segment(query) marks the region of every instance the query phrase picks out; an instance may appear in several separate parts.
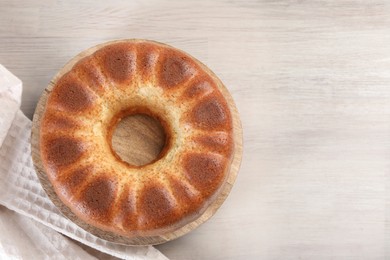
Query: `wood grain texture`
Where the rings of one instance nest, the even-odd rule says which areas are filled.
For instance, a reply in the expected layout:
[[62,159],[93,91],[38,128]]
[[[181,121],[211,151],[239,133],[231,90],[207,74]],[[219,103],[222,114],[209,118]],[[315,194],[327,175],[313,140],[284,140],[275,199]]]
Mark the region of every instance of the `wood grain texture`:
[[232,94],[240,111],[244,132],[244,158],[238,179],[226,202],[211,220],[186,236],[158,247],[164,254],[174,259],[390,259],[390,140],[390,2],[379,0],[368,1],[354,0],[301,1],[297,0],[219,1],[126,1],[112,0],[107,3],[100,1],[36,1],[3,0],[0,4],[0,62],[24,81],[22,110],[31,117],[40,94],[55,73],[66,61],[85,48],[111,39],[136,37],[154,39],[171,44],[190,53],[205,63],[220,77]]
[[[165,141],[166,137],[164,129],[159,121],[156,120],[151,117],[141,114],[124,117],[116,126],[112,136],[112,141],[111,141],[113,150],[122,160],[132,165],[139,166],[145,165],[158,158],[165,145]],[[137,149],[132,149],[132,147],[137,147]]]

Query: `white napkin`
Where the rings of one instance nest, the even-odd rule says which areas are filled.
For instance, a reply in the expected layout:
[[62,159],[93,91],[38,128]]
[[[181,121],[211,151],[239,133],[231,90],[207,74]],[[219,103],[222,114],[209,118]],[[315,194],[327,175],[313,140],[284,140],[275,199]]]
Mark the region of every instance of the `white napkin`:
[[30,137],[32,122],[19,110],[20,106],[22,87],[22,82],[0,64],[0,204],[18,213],[0,210],[0,259],[30,259],[34,258],[39,259],[95,259],[74,242],[58,233],[59,232],[86,245],[116,257],[126,259],[168,259],[152,246],[133,247],[112,243],[99,238],[85,231],[63,216],[46,195],[36,175],[31,157]]

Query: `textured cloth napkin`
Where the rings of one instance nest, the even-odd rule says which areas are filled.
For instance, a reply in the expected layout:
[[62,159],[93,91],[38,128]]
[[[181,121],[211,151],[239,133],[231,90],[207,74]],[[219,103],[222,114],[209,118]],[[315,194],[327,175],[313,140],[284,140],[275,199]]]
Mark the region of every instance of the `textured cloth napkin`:
[[36,175],[31,157],[30,135],[32,123],[20,110],[22,87],[22,82],[0,64],[0,204],[13,211],[4,210],[0,209],[0,259],[96,259],[74,242],[61,234],[65,235],[84,244],[103,252],[119,258],[128,259],[168,259],[152,246],[133,247],[112,243],[99,238],[85,231],[63,216],[46,195]]

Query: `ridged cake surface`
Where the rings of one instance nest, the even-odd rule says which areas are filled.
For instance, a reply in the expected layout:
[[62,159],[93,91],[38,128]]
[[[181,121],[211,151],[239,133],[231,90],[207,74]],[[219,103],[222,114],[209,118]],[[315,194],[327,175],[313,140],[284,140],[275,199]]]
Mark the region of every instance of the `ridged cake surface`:
[[[217,196],[227,179],[234,150],[232,116],[228,104],[220,90],[221,82],[209,69],[188,54],[167,45],[143,40],[128,40],[107,45],[80,60],[66,73],[56,81],[47,101],[40,128],[40,144],[41,158],[47,175],[56,193],[63,203],[81,220],[100,229],[128,237],[158,235],[176,230],[197,218]],[[125,116],[138,113],[147,114],[160,121],[166,132],[166,143],[164,149],[156,160],[146,165],[135,166],[121,160],[112,149],[111,138],[113,130],[118,121]]]

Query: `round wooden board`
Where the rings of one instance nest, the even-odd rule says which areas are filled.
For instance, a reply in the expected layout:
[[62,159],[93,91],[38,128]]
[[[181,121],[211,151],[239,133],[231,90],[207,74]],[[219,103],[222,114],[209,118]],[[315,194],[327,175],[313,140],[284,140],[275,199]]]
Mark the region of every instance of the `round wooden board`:
[[[228,90],[223,85],[220,89],[227,101],[232,113],[233,118],[234,136],[234,155],[229,174],[226,182],[222,188],[220,193],[216,199],[209,205],[203,214],[191,222],[173,232],[165,233],[158,236],[141,237],[129,238],[109,232],[103,231],[88,224],[82,221],[73,214],[67,206],[66,207],[57,196],[44,170],[40,156],[40,125],[42,116],[45,109],[46,103],[51,91],[58,79],[66,73],[81,59],[93,53],[106,45],[117,42],[130,41],[135,41],[130,39],[126,40],[113,41],[98,45],[82,52],[67,63],[56,75],[42,94],[36,108],[33,119],[31,144],[32,146],[32,157],[37,174],[42,185],[48,196],[60,211],[69,219],[85,230],[98,237],[111,242],[129,245],[151,245],[160,244],[177,238],[191,231],[207,220],[213,215],[226,199],[235,181],[240,165],[242,157],[242,128],[238,112],[233,100]],[[154,123],[143,117],[132,120],[131,125],[139,123],[141,128]],[[125,134],[127,131],[125,127],[130,124],[122,124],[124,128],[116,130]],[[136,148],[137,142],[133,142],[133,148]],[[134,161],[140,160],[133,157]]]

